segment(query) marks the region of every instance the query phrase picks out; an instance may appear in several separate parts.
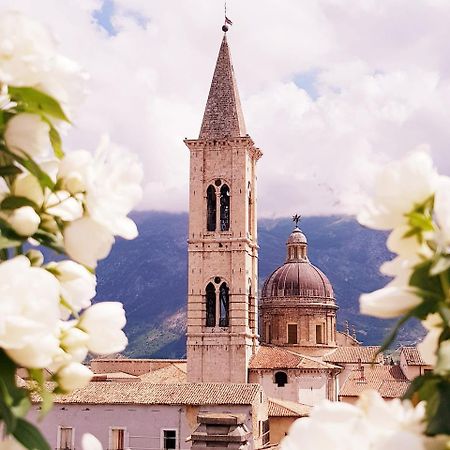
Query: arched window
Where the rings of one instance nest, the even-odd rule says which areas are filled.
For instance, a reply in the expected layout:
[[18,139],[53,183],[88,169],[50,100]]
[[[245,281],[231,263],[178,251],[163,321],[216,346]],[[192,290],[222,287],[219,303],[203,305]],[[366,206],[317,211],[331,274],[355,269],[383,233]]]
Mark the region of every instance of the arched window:
[[228,231],[230,228],[230,190],[228,185],[224,184],[220,190],[220,231]]
[[229,289],[226,283],[222,283],[220,287],[219,294],[220,309],[220,313],[219,326],[224,327],[229,327]]
[[216,194],[214,186],[210,185],[207,189],[207,231],[216,231]]
[[280,372],[276,372],[274,376],[274,381],[277,385],[279,387],[284,387],[284,385],[288,383],[288,377],[286,373],[284,372],[278,371]]
[[210,282],[206,287],[206,327],[214,327],[216,324],[216,291],[215,286]]
[[252,199],[251,184],[249,181],[248,186],[248,231],[251,236],[252,234],[252,224],[253,220],[252,207]]

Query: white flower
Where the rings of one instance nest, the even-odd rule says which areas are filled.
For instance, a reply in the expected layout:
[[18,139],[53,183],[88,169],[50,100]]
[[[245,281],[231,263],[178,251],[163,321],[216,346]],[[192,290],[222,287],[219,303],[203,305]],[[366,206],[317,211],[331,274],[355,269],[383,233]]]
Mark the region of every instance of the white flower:
[[56,379],[60,387],[65,391],[71,391],[75,389],[84,387],[91,379],[93,375],[90,369],[82,364],[76,362],[72,362],[65,366],[57,372]]
[[104,137],[95,155],[91,155],[85,151],[79,151],[68,154],[61,162],[58,177],[61,181],[64,188],[76,192],[85,191],[85,206],[90,217],[97,222],[110,230],[111,234],[120,236],[126,239],[134,239],[137,235],[137,228],[133,221],[126,217],[142,198],[142,189],[140,185],[143,175],[142,168],[135,156],[122,151],[117,147],[110,144],[108,138]]
[[81,265],[69,260],[65,260],[60,262],[53,262],[46,266],[54,275],[60,283],[62,299],[71,307],[72,311],[78,312],[82,309],[88,308],[91,304],[91,299],[95,296],[96,290],[96,276]]
[[21,174],[16,178],[12,187],[11,193],[15,196],[24,197],[32,201],[39,207],[41,207],[44,201],[44,193],[41,187],[37,178],[33,175],[26,172]]
[[48,123],[44,122],[39,115],[30,113],[21,113],[11,118],[7,123],[4,135],[5,142],[10,151],[23,157],[25,153],[33,158],[40,157],[44,157],[49,154],[50,144],[49,132],[50,130]]
[[[0,264],[0,346],[7,351],[25,349],[28,345],[36,343],[49,336],[54,336],[59,324],[59,284],[55,277],[45,270],[37,267],[31,267],[30,261],[24,256],[19,256]],[[21,361],[22,365],[29,367],[25,361]]]
[[417,345],[417,348],[423,360],[428,364],[434,366],[437,361],[437,353],[439,342],[439,337],[442,331],[443,327],[443,322],[438,312],[433,314],[429,314],[423,322],[422,320],[422,325],[429,331],[422,342]]
[[372,228],[385,230],[394,228],[407,222],[406,215],[433,195],[437,184],[438,176],[429,155],[425,152],[417,151],[399,161],[395,161],[386,166],[376,179],[375,194],[373,199],[358,216],[358,220],[361,224]]
[[30,236],[34,234],[38,229],[41,221],[40,217],[31,206],[24,206],[14,210],[7,216],[7,220],[12,229],[20,236]]
[[450,178],[442,176],[439,180],[435,196],[434,207],[437,223],[439,224],[440,232],[437,238],[438,242],[442,242],[443,245],[450,245]]
[[424,436],[425,426],[425,408],[423,402],[414,408],[410,402],[397,399],[389,402],[384,401],[378,392],[372,391],[364,391],[356,405],[350,405],[345,403],[324,401],[314,408],[309,418],[298,419],[292,426],[287,437],[281,443],[281,450],[319,450],[323,449],[344,450],[396,450],[403,448],[410,450],[425,450],[430,440]]
[[367,437],[367,425],[364,420],[364,415],[357,407],[346,403],[332,402],[325,400],[320,403],[313,409],[309,418],[302,418],[295,421],[291,427],[287,436],[281,443],[281,450],[317,450],[322,449],[345,450],[370,450],[369,441]]
[[82,450],[103,450],[102,444],[100,442],[96,437],[89,433],[84,433],[81,440]]
[[367,294],[362,294],[359,299],[360,303],[360,313],[381,318],[390,318],[397,317],[406,313],[417,306],[422,302],[422,299],[415,294],[413,290],[406,287],[400,287],[393,284],[389,284],[383,288]]
[[122,330],[126,323],[125,312],[121,303],[117,302],[102,302],[93,305],[84,311],[80,318],[79,327],[89,335],[88,349],[94,353],[101,354],[109,354],[122,351],[126,346],[128,341]]
[[403,440],[411,445],[406,448],[415,449],[424,449],[423,445],[424,433],[426,425],[424,421],[425,415],[425,405],[423,402],[414,407],[410,401],[397,399],[387,402],[383,399],[379,393],[373,390],[367,390],[361,394],[357,405],[364,413],[367,420],[370,424],[369,432],[374,449],[388,449],[397,450],[393,445]]
[[68,255],[74,260],[89,267],[95,268],[98,260],[105,258],[109,253],[114,242],[114,238],[108,229],[88,217],[84,217],[75,221],[69,223],[64,230],[64,244]]
[[32,341],[20,348],[12,348],[5,351],[11,359],[17,364],[22,367],[33,368],[45,368],[51,365],[59,353],[60,351],[60,341],[54,336],[50,334],[40,337],[38,340]]
[[50,194],[47,198],[45,202],[46,213],[58,217],[64,221],[73,221],[82,217],[83,213],[83,208],[79,200],[73,197],[69,192],[65,191],[58,191]]
[[409,230],[408,226],[402,225],[404,226],[399,226],[393,229],[386,242],[387,248],[392,252],[396,253],[404,259],[408,261],[411,267],[427,258],[431,258],[433,256],[433,252],[425,242],[419,242],[417,236],[404,237]]
[[45,28],[39,23],[19,13],[11,12],[3,12],[0,18],[0,82],[16,86],[29,86],[37,88],[53,96],[65,104],[74,103],[80,96],[82,86],[81,81],[86,78],[76,63],[56,53],[55,41]]

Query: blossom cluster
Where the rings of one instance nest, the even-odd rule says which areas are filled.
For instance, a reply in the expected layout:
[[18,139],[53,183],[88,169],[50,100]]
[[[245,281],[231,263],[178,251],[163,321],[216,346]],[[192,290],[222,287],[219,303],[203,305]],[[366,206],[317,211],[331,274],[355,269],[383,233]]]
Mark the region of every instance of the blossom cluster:
[[380,269],[383,274],[392,277],[391,281],[382,289],[361,296],[360,305],[362,313],[382,318],[402,317],[407,318],[414,316],[421,320],[428,333],[424,340],[418,347],[424,360],[431,365],[436,366],[435,370],[444,374],[450,372],[450,336],[449,332],[450,269],[450,177],[439,175],[429,155],[425,152],[415,151],[402,160],[393,162],[384,168],[377,178],[375,195],[358,217],[360,223],[371,228],[390,231],[387,241],[387,248],[395,254],[395,258],[383,264]]
[[445,441],[443,437],[430,438],[424,435],[425,429],[425,406],[423,402],[414,407],[410,401],[402,401],[396,398],[390,402],[385,402],[377,391],[368,390],[361,395],[356,405],[325,400],[312,410],[310,417],[297,420],[291,428],[289,434],[281,443],[281,450],[315,450],[322,449],[345,450],[396,450],[403,448],[412,450],[445,449]]
[[[122,150],[104,137],[95,153],[84,150],[64,151],[61,135],[71,126],[70,118],[73,106],[82,95],[86,76],[77,64],[58,53],[54,39],[43,26],[20,14],[7,12],[0,15],[0,362],[4,384],[9,391],[9,396],[2,391],[0,420],[5,422],[7,432],[29,448],[30,442],[23,439],[22,419],[29,407],[29,391],[37,391],[48,405],[52,402],[48,381],[53,381],[52,392],[67,392],[85,385],[93,375],[83,363],[88,354],[109,354],[123,351],[128,341],[123,331],[126,321],[122,304],[117,302],[91,303],[96,293],[95,269],[99,261],[108,255],[117,236],[132,240],[138,234],[136,224],[127,216],[141,199],[142,168],[136,157]],[[16,387],[14,375],[18,367],[27,369],[30,382],[28,389]],[[51,256],[55,251],[63,255],[55,260]]]

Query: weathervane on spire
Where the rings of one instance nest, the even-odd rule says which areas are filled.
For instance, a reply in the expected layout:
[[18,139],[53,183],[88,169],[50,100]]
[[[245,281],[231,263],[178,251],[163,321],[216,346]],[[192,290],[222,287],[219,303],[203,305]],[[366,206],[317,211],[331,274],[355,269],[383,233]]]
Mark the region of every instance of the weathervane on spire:
[[301,215],[295,214],[292,218],[292,219],[295,224],[297,228],[298,226],[298,224],[301,219]]
[[224,2],[224,24],[222,27],[222,31],[227,32],[229,28],[228,25],[232,25],[233,23],[227,16],[227,9],[226,0]]

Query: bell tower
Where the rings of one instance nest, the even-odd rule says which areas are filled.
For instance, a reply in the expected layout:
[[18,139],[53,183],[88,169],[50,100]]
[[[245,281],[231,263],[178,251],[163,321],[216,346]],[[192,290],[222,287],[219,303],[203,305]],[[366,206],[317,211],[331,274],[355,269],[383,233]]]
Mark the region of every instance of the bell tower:
[[184,141],[190,152],[190,186],[188,254],[187,371],[189,382],[223,382],[246,383],[248,376],[248,364],[258,342],[257,307],[257,268],[258,258],[256,208],[256,163],[262,154],[247,135],[225,30],[221,44],[198,139],[188,139]]

